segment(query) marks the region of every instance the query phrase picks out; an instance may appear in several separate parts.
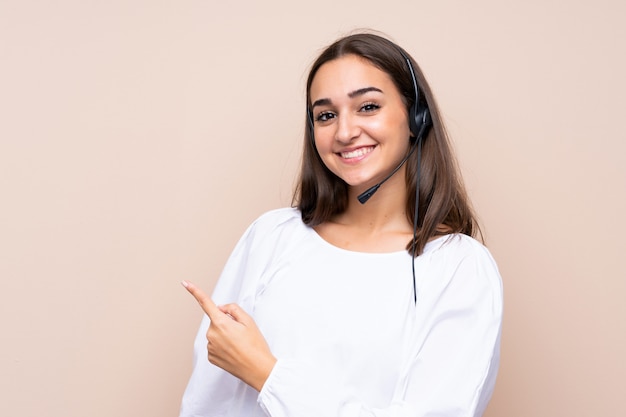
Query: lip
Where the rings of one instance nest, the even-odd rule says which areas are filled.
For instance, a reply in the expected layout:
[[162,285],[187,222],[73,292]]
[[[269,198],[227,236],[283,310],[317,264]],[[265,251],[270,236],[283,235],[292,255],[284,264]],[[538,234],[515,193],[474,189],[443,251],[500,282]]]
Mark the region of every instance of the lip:
[[373,152],[377,145],[368,145],[364,146],[343,149],[335,154],[345,163],[356,163],[361,161],[365,159]]

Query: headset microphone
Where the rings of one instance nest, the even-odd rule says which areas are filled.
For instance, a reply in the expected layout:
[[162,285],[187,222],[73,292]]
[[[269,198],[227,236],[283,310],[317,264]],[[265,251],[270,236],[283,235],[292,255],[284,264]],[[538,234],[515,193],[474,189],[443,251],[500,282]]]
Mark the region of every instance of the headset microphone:
[[371,187],[357,197],[358,201],[362,204],[365,204],[374,194],[378,190],[380,186],[393,176],[404,164],[412,154],[417,147],[416,145],[421,142],[425,133],[426,133],[432,122],[425,119],[430,117],[428,109],[426,111],[421,115],[425,118],[419,125],[419,131],[416,139],[409,152],[403,159],[397,167],[385,178],[382,181]]
[[361,204],[365,204],[374,194],[378,190],[380,186],[394,175],[406,162],[416,148],[415,143],[411,148],[411,149],[396,168],[385,178],[382,181],[371,187],[356,197]]

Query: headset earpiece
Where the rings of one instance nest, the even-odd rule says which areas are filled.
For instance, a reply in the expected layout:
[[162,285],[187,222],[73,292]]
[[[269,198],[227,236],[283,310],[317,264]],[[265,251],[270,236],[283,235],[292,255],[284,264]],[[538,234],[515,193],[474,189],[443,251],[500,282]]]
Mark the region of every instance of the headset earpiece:
[[410,108],[409,113],[409,125],[411,133],[417,138],[423,139],[427,132],[429,127],[432,126],[432,120],[428,106],[420,102],[419,90],[414,70],[409,58],[401,51],[401,53],[406,62],[412,79],[414,90],[414,102]]
[[423,137],[427,133],[427,129],[432,125],[432,121],[429,109],[424,106],[417,106],[413,105],[410,109],[409,122],[411,134],[416,137],[421,136]]

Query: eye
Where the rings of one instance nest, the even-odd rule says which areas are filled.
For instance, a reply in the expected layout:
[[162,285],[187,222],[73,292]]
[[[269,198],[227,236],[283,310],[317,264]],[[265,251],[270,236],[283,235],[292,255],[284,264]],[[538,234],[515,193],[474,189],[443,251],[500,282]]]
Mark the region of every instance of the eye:
[[331,112],[327,111],[326,112],[322,112],[319,114],[318,115],[315,120],[319,122],[325,122],[335,118],[335,114]]
[[380,109],[380,107],[378,104],[374,103],[366,103],[361,106],[360,111],[365,112],[371,112]]

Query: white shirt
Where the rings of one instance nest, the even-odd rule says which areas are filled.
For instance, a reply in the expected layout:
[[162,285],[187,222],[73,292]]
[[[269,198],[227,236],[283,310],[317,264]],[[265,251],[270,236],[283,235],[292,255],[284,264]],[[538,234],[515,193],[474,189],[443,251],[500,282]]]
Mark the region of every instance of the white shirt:
[[415,260],[417,300],[414,304],[411,258],[407,251],[375,254],[349,251],[333,246],[302,222],[299,211],[288,208],[268,212],[254,222],[240,240],[228,261],[212,296],[216,304],[237,303],[254,318],[278,361],[260,393],[226,372],[208,363],[205,336],[210,322],[205,315],[195,342],[193,372],[183,398],[180,417],[255,416],[288,417],[401,417],[459,417],[480,416],[488,403],[494,386],[499,360],[500,331],[502,314],[502,287],[497,267],[487,249],[474,239],[464,235],[447,235],[429,242],[420,256]]

